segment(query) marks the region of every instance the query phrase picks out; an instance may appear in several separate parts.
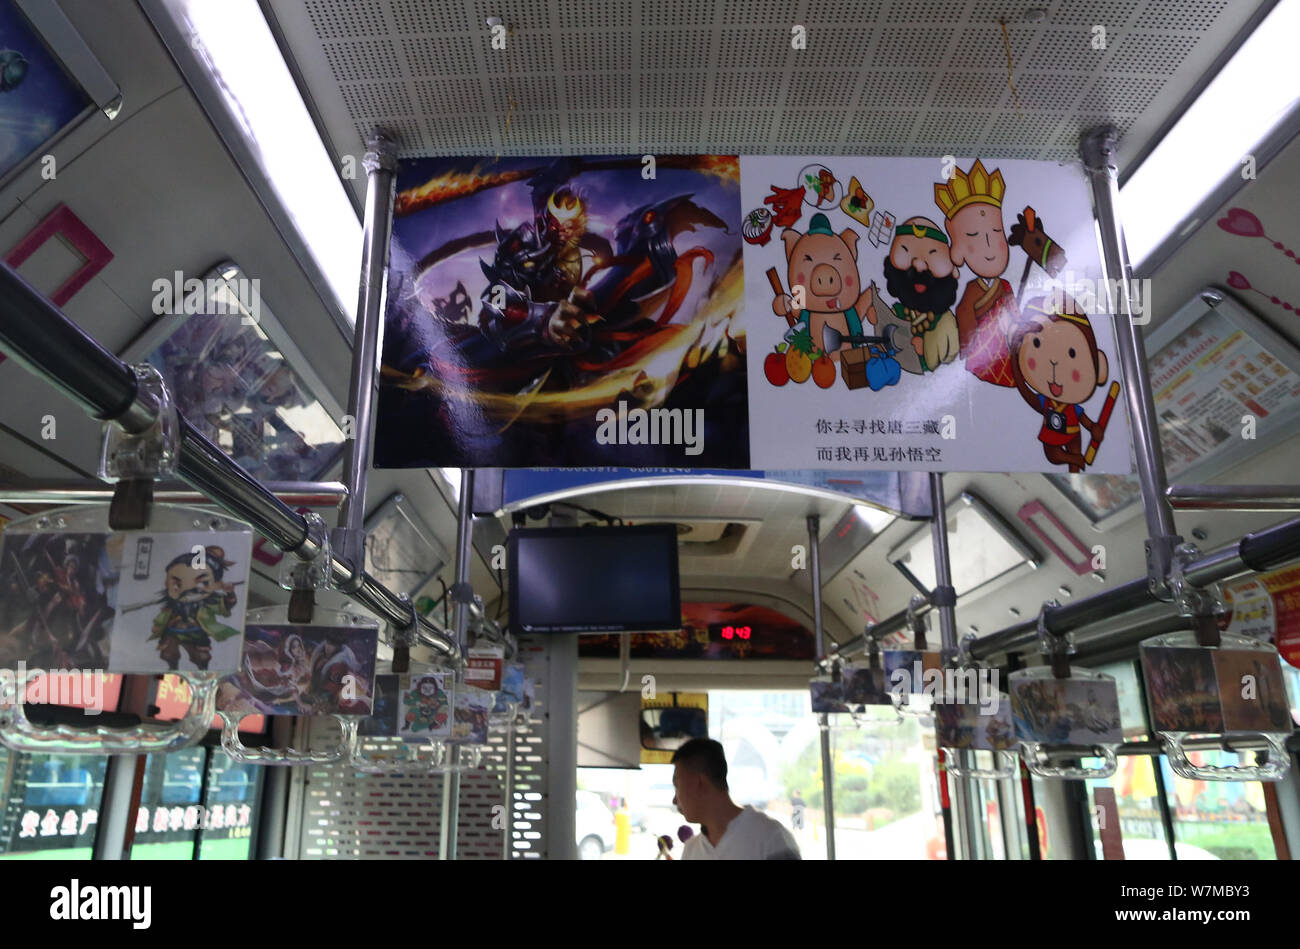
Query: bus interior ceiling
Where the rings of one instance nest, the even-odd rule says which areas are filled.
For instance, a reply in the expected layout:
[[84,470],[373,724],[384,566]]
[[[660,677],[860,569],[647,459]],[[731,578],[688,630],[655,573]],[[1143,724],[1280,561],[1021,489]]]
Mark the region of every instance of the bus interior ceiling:
[[[260,0],[336,166],[364,151],[364,137],[377,126],[396,134],[402,155],[772,154],[934,156],[938,153],[1077,162],[1080,133],[1106,121],[1118,126],[1120,175],[1151,151],[1215,65],[1272,4],[1262,0],[929,3],[888,0],[725,3],[504,0],[500,3]],[[200,274],[227,258],[261,281],[263,295],[287,335],[338,405],[347,403],[351,350],[326,289],[304,268],[150,19],[167,4],[60,0],[59,5],[123,92],[121,113],[80,123],[57,144],[58,176],[48,180],[34,163],[0,188],[0,247],[11,248],[59,204],[66,204],[112,251],[114,259],[62,308],[109,351],[121,352],[154,323],[152,284],[161,273]],[[630,523],[679,524],[682,599],[766,604],[812,629],[813,607],[807,572],[792,565],[815,514],[823,540],[857,510],[851,501],[738,485],[701,483],[590,491],[571,502]],[[1139,513],[1102,532],[1042,474],[949,473],[943,481],[950,512],[970,492],[1010,524],[1038,555],[1038,568],[956,604],[957,632],[983,635],[1036,615],[1045,601],[1085,598],[1146,575],[1146,524]],[[101,425],[10,359],[0,369],[0,479],[10,485],[96,480]],[[916,591],[885,556],[928,522],[893,516],[860,545],[823,564],[823,618],[828,648],[861,635],[868,622],[902,611]],[[1207,285],[1227,286],[1232,271],[1263,275],[1282,261],[1216,224],[1232,199],[1203,214],[1153,272],[1149,336]],[[373,511],[395,492],[406,496],[450,556],[438,574],[449,586],[455,579],[458,471],[371,470],[366,505]],[[660,689],[742,688],[807,689],[809,663],[750,664],[701,661],[666,673]],[[1300,139],[1292,139],[1244,187],[1278,221],[1300,221]],[[787,23],[792,6],[811,30],[857,39],[851,64],[807,69],[777,28],[772,52],[757,54],[766,27]],[[1288,518],[1283,512],[1176,511],[1178,533],[1208,551]],[[1260,443],[1247,460],[1212,479],[1219,484],[1295,484],[1300,430]],[[1017,513],[1036,500],[1087,548],[1104,547],[1104,570],[1076,572],[1028,530]],[[471,561],[470,581],[488,616],[505,615],[503,578],[490,553],[512,525],[503,513]],[[501,66],[468,39],[489,14],[503,16],[517,42]],[[1253,293],[1241,299],[1273,331],[1300,348],[1300,320]],[[610,689],[621,667],[617,660],[583,658],[579,664],[579,688]],[[258,565],[251,580],[254,604],[285,601],[273,567]],[[1113,23],[1105,55],[1076,40],[1075,25]],[[68,261],[50,259],[27,270],[41,289],[58,286]],[[1019,105],[1008,87],[999,18],[1007,16]],[[551,523],[588,523],[591,517],[555,504]],[[360,213],[367,183],[361,170],[346,184]],[[723,553],[707,549],[728,529],[742,539]],[[1048,11],[1037,23],[1019,18],[1030,5]],[[44,418],[57,419],[57,438],[43,437]],[[10,503],[25,513],[46,505]],[[335,511],[318,509],[332,527]]]

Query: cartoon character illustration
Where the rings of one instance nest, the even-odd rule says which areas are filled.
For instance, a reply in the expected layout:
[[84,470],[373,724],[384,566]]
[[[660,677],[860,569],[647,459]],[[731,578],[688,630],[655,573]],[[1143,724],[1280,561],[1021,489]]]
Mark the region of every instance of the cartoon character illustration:
[[370,692],[362,676],[363,666],[348,643],[346,633],[340,630],[329,629],[312,654],[309,667],[310,696],[313,713],[370,714]]
[[408,690],[403,696],[403,703],[406,707],[404,718],[407,730],[412,732],[437,730],[446,725],[448,717],[448,707],[446,691],[440,688],[437,679],[430,677],[422,678],[417,686]]
[[[150,640],[159,640],[159,653],[171,671],[178,668],[182,648],[199,670],[206,670],[211,657],[211,643],[239,635],[238,631],[221,623],[218,617],[231,615],[237,599],[233,584],[223,583],[224,572],[234,563],[224,559],[224,550],[217,546],[207,546],[201,560],[189,551],[177,556],[167,566],[165,574],[166,587],[160,599],[144,605],[163,604],[153,622]],[[194,560],[199,560],[200,566],[194,566]]]
[[968,173],[955,168],[951,179],[934,185],[935,202],[945,216],[945,226],[950,242],[950,258],[955,267],[967,266],[976,275],[966,286],[956,311],[960,350],[967,369],[983,381],[1009,387],[1015,385],[1008,340],[1021,319],[1010,284],[1001,278],[1009,263],[1009,245],[1003,227],[1001,207],[1006,185],[1000,170],[989,173],[977,158]]
[[[857,265],[857,244],[860,236],[851,228],[835,235],[825,214],[813,214],[807,233],[802,234],[791,228],[782,233],[788,265],[787,276],[792,293],[797,294],[799,286],[803,288],[804,307],[795,314],[792,304],[795,298],[788,294],[777,295],[773,302],[773,312],[786,318],[792,325],[805,324],[815,350],[820,350],[824,339],[823,329],[830,325],[844,337],[864,336],[863,315],[871,302],[870,290],[862,288]],[[832,361],[839,361],[842,352],[854,346],[853,342],[845,340],[827,354]]]
[[[1118,392],[1118,383],[1113,383],[1099,420],[1090,420],[1082,406],[1108,378],[1107,356],[1099,350],[1090,323],[1076,302],[1064,294],[1059,294],[1029,302],[1026,307],[1027,320],[1014,332],[1011,345],[1011,368],[1017,390],[1043,421],[1039,436],[1048,462],[1067,465],[1070,472],[1080,472],[1094,461]],[[1082,449],[1081,428],[1089,430],[1091,442],[1086,455]]]
[[957,358],[960,343],[957,322],[951,308],[956,299],[958,281],[949,250],[949,241],[935,223],[923,217],[912,217],[897,227],[884,266],[887,290],[899,301],[891,308],[896,316],[909,324],[912,335],[911,344],[921,358],[921,371],[930,371]]

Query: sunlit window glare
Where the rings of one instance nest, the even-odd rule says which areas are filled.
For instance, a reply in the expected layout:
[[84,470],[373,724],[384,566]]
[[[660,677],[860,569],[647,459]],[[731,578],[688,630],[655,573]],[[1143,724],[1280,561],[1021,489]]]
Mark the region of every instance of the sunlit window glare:
[[1180,225],[1188,231],[1201,222],[1184,221],[1227,176],[1240,172],[1251,151],[1300,99],[1300,78],[1296,72],[1294,44],[1300,33],[1300,0],[1281,0],[1121,189],[1121,206],[1127,246],[1135,268]]
[[353,323],[358,291],[362,227],[330,158],[256,0],[166,0],[173,16],[191,35],[191,47],[210,70],[234,120],[241,125],[264,171],[283,203],[347,319]]

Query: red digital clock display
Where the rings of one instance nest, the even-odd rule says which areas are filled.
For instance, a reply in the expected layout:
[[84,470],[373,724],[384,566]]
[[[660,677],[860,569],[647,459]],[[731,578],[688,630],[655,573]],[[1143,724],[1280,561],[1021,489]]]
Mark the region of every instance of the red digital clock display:
[[720,628],[720,634],[723,639],[730,640],[735,639],[750,640],[752,631],[750,626],[735,626],[727,625]]

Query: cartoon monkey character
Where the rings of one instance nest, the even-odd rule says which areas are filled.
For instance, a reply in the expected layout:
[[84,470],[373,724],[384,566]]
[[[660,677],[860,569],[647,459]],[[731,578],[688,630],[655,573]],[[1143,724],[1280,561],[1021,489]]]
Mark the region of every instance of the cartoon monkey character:
[[1095,445],[1104,433],[1104,424],[1090,420],[1082,406],[1108,378],[1108,362],[1105,354],[1099,350],[1089,320],[1075,301],[1068,296],[1060,295],[1027,302],[1024,312],[1025,321],[1013,333],[1011,347],[1011,368],[1017,389],[1025,400],[1044,419],[1039,435],[1047,460],[1054,464],[1065,464],[1072,473],[1081,472],[1090,462],[1082,451],[1081,427],[1088,430]]

